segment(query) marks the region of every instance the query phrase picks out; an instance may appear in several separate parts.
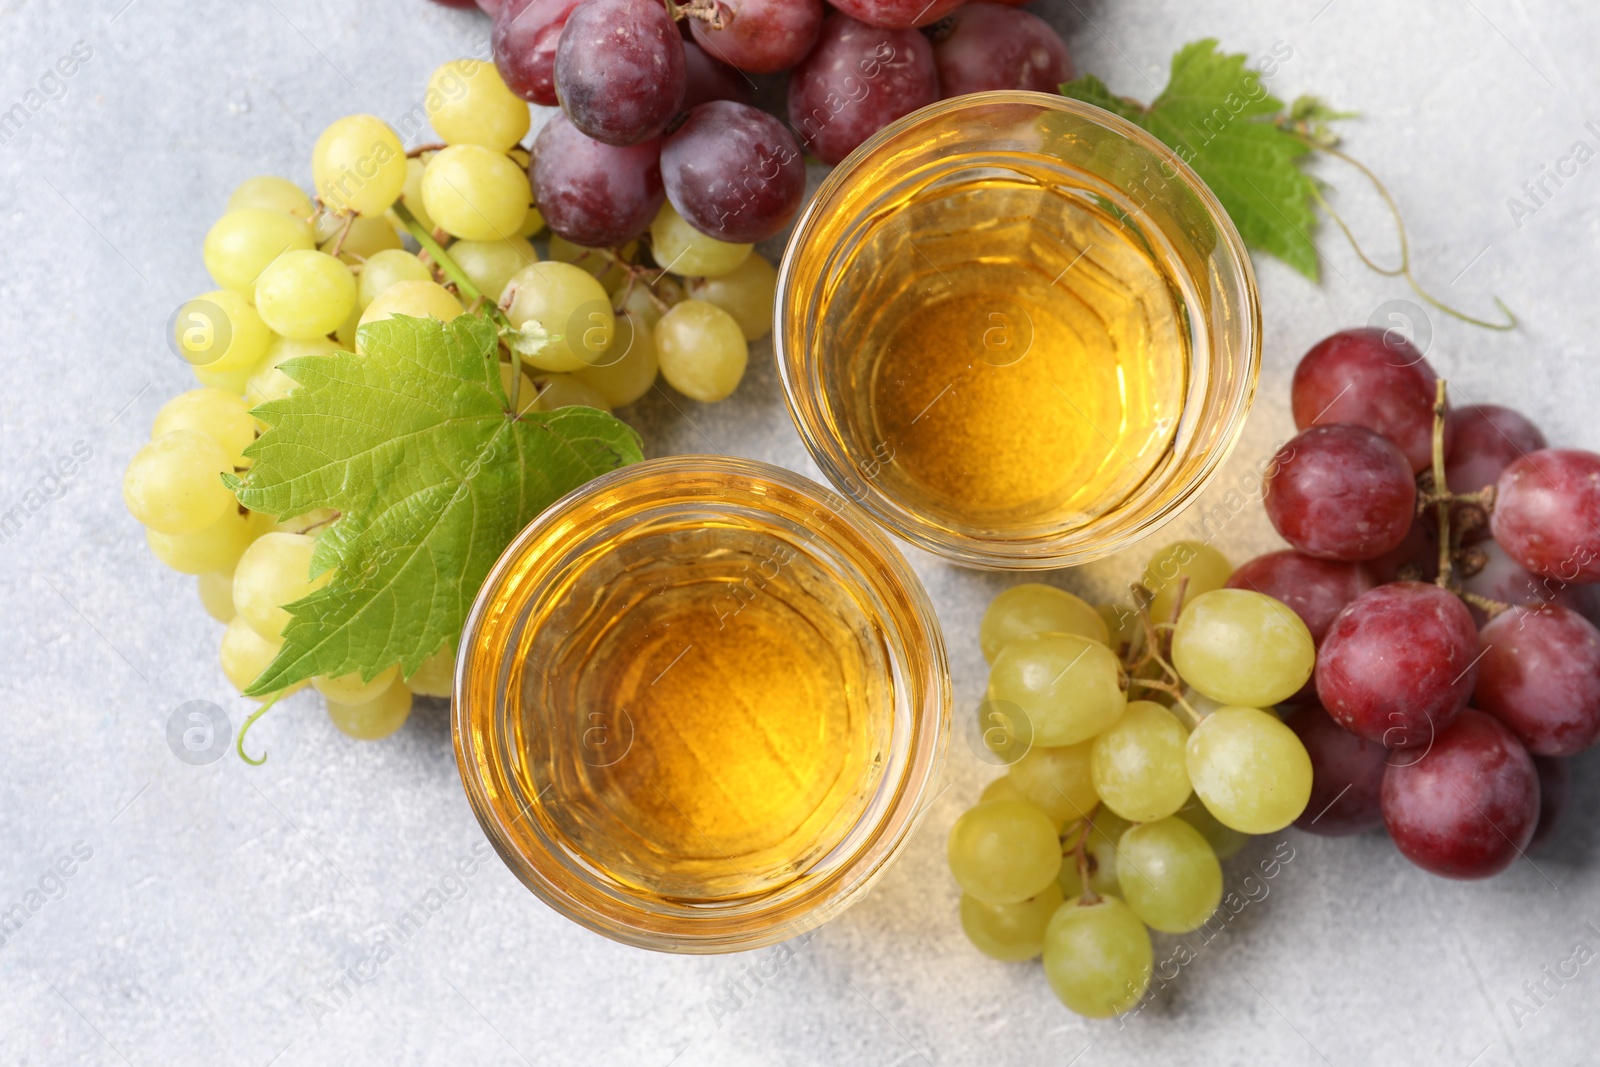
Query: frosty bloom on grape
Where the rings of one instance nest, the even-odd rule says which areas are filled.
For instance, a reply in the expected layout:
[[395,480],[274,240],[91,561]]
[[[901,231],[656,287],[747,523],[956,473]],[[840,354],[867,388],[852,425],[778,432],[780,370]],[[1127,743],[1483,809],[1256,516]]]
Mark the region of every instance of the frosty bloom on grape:
[[878,45],[868,57],[859,61],[857,66],[861,79],[847,76],[840,81],[844,94],[830,93],[823,100],[826,111],[815,107],[802,121],[793,124],[803,143],[811,143],[830,122],[853,104],[859,104],[870,95],[872,83],[882,74],[884,66],[893,62],[898,54],[893,45],[886,41]]
[[80,38],[38,78],[35,86],[28,88],[8,110],[0,113],[0,145],[7,144],[20,133],[27,123],[49,103],[64,98],[68,90],[68,82],[94,55],[93,47]]

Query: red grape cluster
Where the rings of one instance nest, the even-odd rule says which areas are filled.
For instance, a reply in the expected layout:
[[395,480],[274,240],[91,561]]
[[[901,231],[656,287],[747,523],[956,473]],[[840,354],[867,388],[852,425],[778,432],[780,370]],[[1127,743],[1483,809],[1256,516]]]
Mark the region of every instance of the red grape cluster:
[[[582,247],[618,247],[643,234],[665,201],[695,230],[720,242],[753,243],[783,231],[800,207],[805,192],[804,151],[831,166],[888,123],[941,98],[992,89],[1029,89],[1053,92],[1073,74],[1065,41],[1046,22],[1015,7],[1019,0],[964,5],[954,0],[777,0],[475,0],[494,19],[491,40],[496,66],[509,89],[528,101],[564,109],[535,139],[531,175],[535,200],[552,231]],[[749,103],[754,76],[787,72],[787,124]],[[471,6],[472,0],[438,0],[450,7]]]
[[1292,380],[1292,409],[1299,434],[1282,448],[1266,478],[1264,503],[1271,522],[1293,549],[1262,556],[1237,569],[1227,584],[1273,595],[1301,615],[1318,648],[1314,678],[1298,697],[1305,706],[1288,720],[1312,756],[1313,795],[1298,826],[1337,836],[1384,826],[1406,858],[1435,874],[1473,879],[1497,873],[1550,832],[1567,792],[1568,758],[1600,740],[1600,637],[1589,583],[1600,581],[1600,454],[1549,447],[1538,428],[1514,410],[1488,405],[1449,409],[1436,375],[1414,346],[1379,329],[1357,329],[1331,335],[1305,354]]

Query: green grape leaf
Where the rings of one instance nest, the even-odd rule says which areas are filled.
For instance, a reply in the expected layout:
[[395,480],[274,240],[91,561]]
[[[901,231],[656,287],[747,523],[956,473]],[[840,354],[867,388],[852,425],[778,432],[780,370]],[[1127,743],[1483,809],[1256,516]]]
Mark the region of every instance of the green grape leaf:
[[493,563],[517,533],[545,507],[593,477],[643,458],[639,438],[625,423],[595,409],[575,407],[514,417],[500,380],[496,328],[477,316],[463,315],[448,323],[400,316],[361,327],[360,354],[338,353],[287,360],[280,369],[301,384],[290,394],[254,409],[269,428],[248,450],[253,466],[230,483],[244,506],[282,518],[330,507],[341,517],[317,539],[312,573],[335,572],[329,584],[290,605],[282,649],[247,692],[265,695],[315,675],[359,673],[369,679],[397,662],[408,676],[424,659],[457,640],[468,610]]
[[1111,94],[1102,81],[1089,74],[1062,85],[1062,94],[1110,110],[1149,131],[1187,162],[1216,195],[1248,246],[1276,257],[1314,281],[1320,269],[1314,243],[1316,182],[1300,166],[1310,149],[1301,127],[1313,127],[1320,137],[1330,137],[1327,121],[1350,117],[1306,97],[1297,102],[1294,115],[1286,114],[1283,102],[1268,93],[1257,71],[1247,68],[1245,55],[1220,53],[1216,39],[1206,39],[1183,46],[1172,58],[1169,83],[1147,108]]

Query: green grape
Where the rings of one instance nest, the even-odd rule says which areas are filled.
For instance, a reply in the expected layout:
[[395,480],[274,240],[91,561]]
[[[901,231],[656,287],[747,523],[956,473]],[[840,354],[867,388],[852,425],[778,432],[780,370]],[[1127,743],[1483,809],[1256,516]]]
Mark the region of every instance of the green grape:
[[256,426],[243,399],[238,395],[214,388],[201,388],[179,394],[168,401],[158,412],[152,426],[152,440],[177,429],[188,429],[201,433],[216,442],[230,458],[235,467],[247,465],[239,454],[255,440]]
[[462,59],[447,63],[437,69],[430,78],[424,100],[424,107],[433,128],[446,144],[472,144],[503,153],[517,144],[529,131],[531,120],[528,104],[508,89],[493,63],[470,59]]
[[583,367],[573,372],[573,376],[596,390],[614,407],[626,406],[640,399],[655,383],[659,369],[652,326],[637,311],[625,310],[615,314],[616,334],[601,363]]
[[1163,548],[1149,561],[1142,578],[1143,585],[1155,596],[1149,607],[1150,618],[1157,623],[1172,623],[1179,585],[1183,584],[1185,605],[1204,593],[1223,588],[1234,568],[1217,549],[1203,542],[1183,540]]
[[1152,822],[1175,814],[1187,800],[1191,792],[1186,765],[1187,729],[1167,708],[1149,700],[1130,701],[1121,719],[1093,740],[1091,764],[1094,789],[1107,807],[1133,822]]
[[580,406],[590,407],[607,412],[611,410],[609,402],[599,391],[574,375],[562,374],[542,374],[539,379],[538,398],[538,411],[552,411],[563,407]]
[[1052,632],[1075,634],[1103,644],[1108,644],[1108,629],[1095,608],[1077,596],[1054,587],[1038,583],[1022,583],[1001,592],[989,604],[980,623],[979,640],[986,661],[992,664],[1003,646],[1016,637],[1031,633]]
[[1138,611],[1123,604],[1101,603],[1094,607],[1107,629],[1107,645],[1119,656],[1143,640],[1143,625]]
[[220,372],[204,367],[193,367],[195,379],[203,386],[221,389],[227,392],[242,396],[248,387],[248,382],[254,371],[253,367],[235,371]]
[[1204,837],[1188,823],[1178,818],[1166,818],[1128,828],[1119,841],[1119,879],[1123,900],[1146,925],[1166,933],[1182,933],[1199,928],[1216,909],[1222,900],[1222,872],[1217,856]]
[[748,346],[736,321],[725,311],[704,301],[688,299],[672,307],[657,323],[654,329],[654,342],[661,375],[679,392],[692,399],[704,402],[714,402],[726,398],[738,387],[748,364]]
[[615,316],[605,290],[595,278],[577,266],[556,261],[536,262],[518,271],[506,285],[502,301],[511,324],[519,329],[541,327],[552,339],[533,355],[522,355],[523,361],[535,369],[562,373],[602,363],[616,334]]
[[427,213],[421,194],[421,185],[427,162],[436,154],[433,150],[408,159],[406,173],[401,201],[425,231],[431,235],[437,231],[438,227]]
[[431,159],[422,176],[421,193],[429,215],[438,226],[455,237],[476,240],[501,240],[518,235],[531,199],[528,175],[505,155],[476,145],[458,144],[445,148]]
[[777,283],[777,272],[771,263],[759,254],[752,254],[733,272],[710,278],[691,278],[685,283],[689,296],[709,302],[728,312],[739,325],[747,341],[755,341],[767,335],[772,330],[774,305]]
[[625,283],[611,291],[614,298],[617,291],[623,294],[620,303],[614,302],[619,314],[624,310],[634,313],[651,329],[670,308],[686,298],[685,290],[677,280],[667,275],[662,275],[647,286],[641,281],[629,286]]
[[244,397],[247,408],[253,408],[269,401],[280,399],[287,395],[300,384],[279,369],[281,364],[291,359],[307,356],[323,355],[340,350],[338,344],[325,337],[298,340],[280,337],[274,339],[264,358],[247,382]]
[[671,203],[666,202],[651,225],[652,254],[662,269],[683,277],[721,277],[741,267],[750,258],[754,245],[738,244],[719,241],[696,230],[677,213]]
[[190,300],[179,311],[174,321],[174,338],[181,356],[192,365],[197,376],[205,375],[213,377],[243,372],[247,374],[259,364],[267,350],[273,335],[254,308],[243,295],[229,290],[215,290]]
[[316,212],[310,199],[300,187],[284,178],[268,175],[248,179],[237,187],[230,196],[226,206],[229,212],[244,208],[255,208],[283,212],[300,219],[309,221]]
[[1043,954],[1045,974],[1056,996],[1072,1011],[1091,1018],[1107,1018],[1129,1010],[1142,999],[1150,982],[1154,955],[1147,928],[1126,904],[1112,895],[1093,903],[1068,900],[1053,915],[1047,928]]
[[314,579],[309,576],[315,538],[305,534],[272,531],[255,540],[243,553],[234,571],[233,600],[240,615],[265,639],[281,642],[283,630],[291,616],[284,606],[301,599],[331,581],[332,571],[326,571]]
[[1206,717],[1192,732],[1187,745],[1187,765],[1195,793],[1216,818],[1226,826],[1250,834],[1270,833],[1290,825],[1305,809],[1312,787],[1312,768],[1309,755],[1296,734],[1278,718],[1254,708],[1225,707]]
[[533,246],[524,237],[516,236],[505,240],[487,241],[457,241],[450,246],[447,252],[489,302],[497,303],[511,277],[523,268],[539,261]]
[[455,672],[455,654],[447,645],[423,661],[412,675],[404,680],[406,685],[416,695],[447,698],[452,696]]
[[979,795],[979,804],[995,800],[1009,800],[1027,803],[1027,798],[1011,777],[1007,774],[995,779],[988,784]]
[[638,246],[637,240],[630,242],[614,254],[607,250],[577,245],[554,233],[548,244],[551,259],[576,266],[595,277],[608,293],[622,286],[630,274],[618,261],[633,262],[637,254]]
[[[531,238],[543,230],[545,223],[542,215],[532,200],[531,185],[530,188],[530,200],[524,220],[516,235],[525,238]],[[524,170],[528,169],[526,164],[521,164]]]
[[1008,777],[1027,800],[1051,817],[1059,825],[1088,817],[1098,802],[1090,771],[1092,743],[1084,742],[1079,744],[1054,747],[1034,747],[1012,765]]
[[1076,634],[1034,633],[1016,638],[1004,645],[991,666],[988,699],[1008,701],[1022,709],[1031,721],[1035,745],[1046,746],[1066,745],[1088,740],[1113,725],[1125,709],[1126,696],[1120,685],[1120,662],[1105,644]]
[[347,266],[334,257],[314,249],[286,252],[266,268],[257,280],[256,307],[264,322],[277,334],[294,339],[307,339],[330,334],[350,316],[356,305],[356,283]]
[[356,306],[363,311],[380,295],[392,285],[404,281],[433,281],[433,272],[415,255],[402,249],[385,249],[377,252],[366,260],[362,267],[358,281]]
[[961,925],[968,938],[979,951],[993,958],[1008,962],[1020,962],[1039,956],[1043,949],[1045,933],[1052,915],[1064,903],[1059,885],[1052,883],[1036,895],[1024,901],[1011,904],[989,904],[967,894],[962,895],[960,906]]
[[391,285],[375,298],[359,316],[359,326],[399,315],[405,315],[420,318],[430,317],[448,321],[462,314],[464,310],[456,296],[436,282],[419,280],[397,282]]
[[1206,840],[1220,860],[1227,860],[1240,852],[1250,839],[1249,835],[1222,824],[1198,799],[1193,799],[1175,815],[1195,828]]
[[[1092,828],[1085,843],[1085,851],[1091,892],[1098,894],[1119,894],[1119,855],[1118,842],[1131,823],[1104,807],[1095,813]],[[1066,897],[1071,900],[1082,895],[1083,888],[1074,850],[1065,853],[1058,880]]]
[[359,740],[379,740],[392,734],[402,726],[409,716],[413,702],[413,693],[404,685],[396,681],[374,699],[358,704],[346,704],[330,699],[326,701],[328,715],[334,726],[346,735]]
[[396,665],[378,673],[369,680],[364,681],[359,671],[336,677],[316,676],[311,679],[311,685],[329,700],[348,705],[359,705],[373,700],[384,693],[399,677],[400,667]]
[[[242,695],[276,656],[281,647],[281,642],[264,638],[239,614],[227,623],[220,647],[220,660],[223,671],[228,680]],[[301,681],[279,692],[285,695],[302,690],[309,683]],[[258,696],[251,699],[265,700],[267,696]]]
[[248,297],[253,296],[257,277],[277,257],[287,251],[314,249],[313,231],[309,223],[281,211],[247,207],[231,211],[221,217],[206,234],[203,247],[203,260],[208,272],[220,286]]
[[213,523],[197,531],[177,534],[168,534],[146,529],[146,539],[154,555],[167,566],[181,573],[197,575],[217,571],[231,572],[246,549],[258,538],[271,529],[272,521],[267,516],[230,507]]
[[197,584],[199,597],[206,612],[217,621],[228,625],[236,616],[231,594],[232,572],[220,571],[201,574],[197,578]]
[[980,804],[964,813],[952,827],[947,843],[947,858],[951,872],[964,892],[987,903],[1018,903],[1033,897],[1055,881],[1061,861],[1060,847],[1055,826],[1047,815],[1029,804],[1002,800]]
[[[519,413],[531,410],[538,410],[539,388],[526,373],[521,373],[520,391],[516,393],[517,409]],[[509,401],[512,396],[514,380],[511,365],[502,363],[499,368],[502,386]]]
[[314,225],[320,251],[337,257],[342,262],[348,265],[364,262],[380,252],[403,249],[403,242],[398,231],[386,215],[360,217],[341,216],[325,212],[315,220]]
[[1250,590],[1220,589],[1202,594],[1187,604],[1172,635],[1172,662],[1188,685],[1224,704],[1256,708],[1270,707],[1296,694],[1310,677],[1316,662],[1316,648],[1305,624],[1291,608],[1271,597]]
[[336,120],[323,131],[314,146],[312,160],[314,186],[322,202],[332,211],[343,214],[354,213],[365,216],[381,215],[391,207],[403,191],[407,170],[405,153],[398,137],[382,120],[370,115],[352,115]]
[[226,452],[213,439],[192,430],[180,429],[156,438],[134,454],[125,473],[122,489],[126,507],[141,524],[164,534],[194,533],[216,522],[236,500],[221,480],[221,474],[234,469]]

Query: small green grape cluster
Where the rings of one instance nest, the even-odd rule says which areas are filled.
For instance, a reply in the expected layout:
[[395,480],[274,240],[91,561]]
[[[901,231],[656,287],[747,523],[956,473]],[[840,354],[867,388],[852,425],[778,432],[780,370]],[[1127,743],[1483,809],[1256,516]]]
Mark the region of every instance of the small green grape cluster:
[[[181,573],[196,575],[204,608],[227,627],[221,646],[222,670],[243,692],[281,648],[287,605],[327,583],[331,575],[310,576],[313,541],[339,516],[319,513],[278,522],[240,507],[219,476],[249,468],[244,452],[263,428],[250,409],[288,395],[297,383],[279,368],[289,359],[358,350],[357,327],[395,314],[449,320],[492,300],[513,329],[539,327],[550,343],[502,356],[502,383],[521,413],[580,404],[608,411],[638,401],[661,375],[680,392],[699,401],[721,400],[736,389],[748,361],[748,343],[769,333],[777,271],[749,246],[716,241],[689,227],[666,205],[652,227],[651,253],[677,276],[646,266],[639,241],[617,250],[583,248],[551,235],[542,260],[531,239],[544,229],[528,179],[530,112],[489,63],[461,59],[434,72],[426,99],[429,120],[445,144],[407,152],[392,128],[369,114],[341,117],[320,134],[310,160],[315,199],[286,178],[262,175],[240,184],[204,240],[203,263],[218,287],[186,303],[174,320],[172,341],[202,385],[167,402],[124,476],[124,498],[158,558]],[[372,677],[314,678],[336,726],[353,737],[378,738],[397,730],[409,713],[413,694],[449,696],[455,655],[448,646],[406,679],[394,667]],[[428,239],[410,251],[411,220]]]
[[954,824],[948,840],[948,864],[963,893],[959,912],[964,932],[979,950],[999,960],[1020,961],[1042,956],[1047,979],[1064,1005],[1085,1017],[1109,1017],[1133,1009],[1150,987],[1153,955],[1149,930],[1178,934],[1199,928],[1223,897],[1221,861],[1240,850],[1248,836],[1275,832],[1299,818],[1310,797],[1313,765],[1304,746],[1272,709],[1300,691],[1312,674],[1316,654],[1309,630],[1289,607],[1260,593],[1224,587],[1232,568],[1210,545],[1181,541],[1160,551],[1147,565],[1135,606],[1094,605],[1054,587],[1030,582],[996,596],[983,617],[979,637],[991,674],[979,725],[986,745],[1013,762]]

